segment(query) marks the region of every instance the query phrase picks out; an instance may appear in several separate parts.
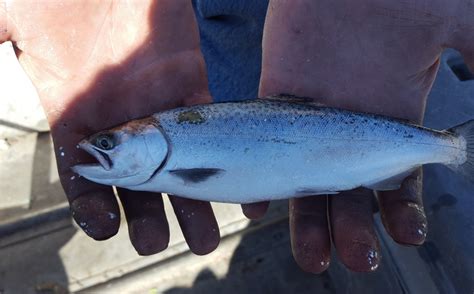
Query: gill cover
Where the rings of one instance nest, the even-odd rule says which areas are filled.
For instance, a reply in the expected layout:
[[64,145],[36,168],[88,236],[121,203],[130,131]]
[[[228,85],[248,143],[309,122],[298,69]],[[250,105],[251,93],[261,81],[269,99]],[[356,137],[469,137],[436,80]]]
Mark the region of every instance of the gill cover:
[[94,164],[89,164],[77,165],[73,167],[73,171],[90,180],[101,184],[117,186],[126,188],[130,186],[139,185],[149,180],[163,165],[168,155],[168,143],[165,135],[155,121],[148,118],[146,119],[132,121],[116,128],[96,134],[80,142],[79,146],[97,159],[98,163]]

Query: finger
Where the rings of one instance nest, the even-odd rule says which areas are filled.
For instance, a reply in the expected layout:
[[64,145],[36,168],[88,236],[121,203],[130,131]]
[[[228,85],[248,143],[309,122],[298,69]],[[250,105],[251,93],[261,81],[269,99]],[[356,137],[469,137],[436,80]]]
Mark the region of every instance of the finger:
[[89,158],[86,154],[75,147],[75,145],[71,145],[72,142],[78,142],[78,140],[68,140],[63,136],[56,136],[53,130],[53,138],[60,180],[69,202],[73,218],[85,233],[94,239],[99,240],[105,240],[115,235],[118,231],[120,224],[120,213],[118,203],[111,187],[106,186],[93,183],[83,178],[71,171],[70,167],[77,163],[85,163],[96,162]]
[[151,255],[160,252],[167,248],[169,242],[170,234],[169,227],[164,208],[162,196],[160,193],[140,192],[132,191],[124,189],[118,189],[118,193],[127,219],[129,234],[132,244],[136,250],[140,255]]
[[311,196],[311,197],[291,199],[289,205],[291,244],[294,257],[298,265],[305,271],[315,273],[320,273],[324,271],[328,268],[330,260],[330,237],[327,216],[327,197],[321,196]]
[[115,235],[118,231],[120,224],[120,214],[118,205],[116,200],[110,189],[98,188],[94,188],[76,197],[74,200],[70,201],[70,207],[73,218],[80,227],[87,235],[96,240],[105,240]]
[[209,253],[216,249],[220,240],[219,228],[210,204],[211,203],[202,201],[183,198],[169,195],[169,197],[185,239],[191,251],[198,255],[204,255]]
[[260,202],[247,204],[243,204],[241,205],[242,209],[243,212],[246,217],[250,219],[258,219],[262,217],[263,217],[267,210],[269,205],[269,201],[263,201],[265,202]]
[[393,191],[377,192],[382,220],[387,231],[394,240],[399,243],[413,245],[421,245],[425,240],[427,232],[427,223],[426,216],[423,209],[422,198],[422,175],[421,168],[402,182],[401,190]]
[[6,41],[10,40],[12,31],[10,27],[11,25],[8,20],[7,10],[7,6],[6,2],[2,1],[1,3],[0,1],[0,44]]
[[346,267],[354,271],[363,272],[368,272],[373,271],[378,267],[380,258],[379,249],[379,245],[373,225],[372,208],[372,191],[365,189],[357,189],[359,190],[350,191],[335,195],[330,198],[330,216],[333,241],[340,259],[344,263]]

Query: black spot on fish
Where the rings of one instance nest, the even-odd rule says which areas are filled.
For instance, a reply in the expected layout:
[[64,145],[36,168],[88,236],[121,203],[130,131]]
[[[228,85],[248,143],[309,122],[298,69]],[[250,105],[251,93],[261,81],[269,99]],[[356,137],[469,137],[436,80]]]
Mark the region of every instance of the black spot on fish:
[[405,135],[404,138],[411,138],[415,137],[411,134],[407,134],[409,135]]
[[225,170],[216,168],[192,168],[190,169],[183,169],[173,170],[169,171],[169,173],[182,179],[186,182],[198,183],[206,181],[209,178],[225,172]]
[[293,141],[289,141],[284,139],[273,138],[272,137],[271,142],[277,143],[281,143],[290,145],[297,144],[297,143]]

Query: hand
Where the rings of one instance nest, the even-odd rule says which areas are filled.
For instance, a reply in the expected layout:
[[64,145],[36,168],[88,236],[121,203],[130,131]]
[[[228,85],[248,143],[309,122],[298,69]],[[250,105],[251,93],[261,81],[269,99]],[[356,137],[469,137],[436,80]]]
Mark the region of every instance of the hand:
[[[36,87],[47,115],[51,130],[61,182],[69,200],[74,219],[87,234],[97,240],[107,239],[116,234],[120,223],[119,207],[111,187],[99,185],[78,177],[69,168],[74,165],[92,160],[86,153],[76,148],[76,144],[85,136],[135,118],[146,116],[163,109],[212,101],[208,90],[204,60],[199,48],[199,36],[191,2],[182,0],[134,1],[69,1],[10,1],[7,8],[8,22],[8,31],[0,36],[0,41],[10,40],[14,42],[20,62]],[[156,193],[145,193],[119,189],[118,194],[126,215],[131,241],[139,254],[147,255],[166,249],[169,239],[169,230],[161,195]],[[219,242],[218,226],[209,203],[170,197],[174,209],[185,238],[191,250],[197,254],[205,254],[214,250]],[[191,222],[181,211],[192,211],[194,215]]]
[[[414,1],[408,2],[388,0],[345,1],[309,0],[287,1],[270,0],[264,31],[262,71],[260,89],[260,96],[283,93],[316,98],[318,102],[331,106],[360,111],[376,113],[410,120],[417,123],[422,122],[426,99],[437,72],[440,54],[444,47],[454,47],[463,53],[467,62],[474,67],[474,11],[468,9],[469,1],[459,0],[456,5],[448,1]],[[301,268],[310,272],[322,272],[329,266],[331,239],[334,244],[340,259],[348,268],[357,271],[371,271],[377,268],[380,258],[378,241],[373,227],[371,190],[360,189],[325,198],[321,196],[290,200],[290,225],[293,254]],[[421,245],[426,237],[427,227],[421,196],[422,188],[421,170],[405,180],[400,190],[378,193],[379,205],[383,222],[387,231],[397,243],[412,245]],[[265,204],[244,208],[251,216],[256,217],[264,211]]]

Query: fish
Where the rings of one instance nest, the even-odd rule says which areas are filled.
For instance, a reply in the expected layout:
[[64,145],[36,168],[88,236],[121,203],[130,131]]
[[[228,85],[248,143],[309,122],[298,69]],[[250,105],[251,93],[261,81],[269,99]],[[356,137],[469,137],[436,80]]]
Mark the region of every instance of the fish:
[[147,117],[130,121],[113,128],[99,132],[79,142],[79,147],[95,157],[97,163],[76,165],[71,168],[74,172],[93,182],[138,191],[160,192],[198,200],[229,203],[249,203],[272,200],[332,194],[361,187],[379,191],[398,190],[403,180],[415,170],[425,164],[442,164],[474,183],[474,119],[447,130],[433,130],[395,118],[323,106],[313,103],[311,99],[281,95],[263,99],[205,104],[166,110]]

